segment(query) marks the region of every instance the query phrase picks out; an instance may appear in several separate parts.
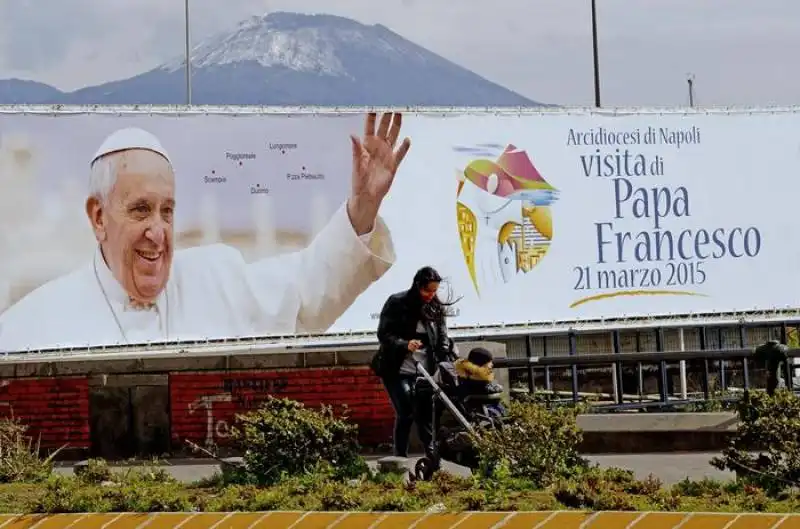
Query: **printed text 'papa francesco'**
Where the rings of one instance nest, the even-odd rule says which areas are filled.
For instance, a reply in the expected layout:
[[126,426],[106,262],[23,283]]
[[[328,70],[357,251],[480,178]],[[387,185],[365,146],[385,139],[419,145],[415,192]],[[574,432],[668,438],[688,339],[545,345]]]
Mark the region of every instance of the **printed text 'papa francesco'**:
[[[680,229],[670,229],[671,219],[691,217],[694,211],[689,188],[684,185],[668,185],[663,156],[635,151],[635,145],[660,145],[676,150],[700,145],[701,136],[699,127],[679,130],[661,127],[650,127],[622,132],[611,131],[602,128],[585,131],[569,130],[567,146],[591,147],[578,156],[579,171],[587,178],[607,179],[611,189],[610,218],[594,223],[597,254],[596,265],[583,264],[574,268],[576,275],[574,290],[656,288],[698,285],[705,283],[709,278],[703,264],[708,260],[753,258],[760,253],[762,241],[761,233],[755,226],[704,226]],[[615,220],[639,220],[643,229],[632,231],[618,228]]]

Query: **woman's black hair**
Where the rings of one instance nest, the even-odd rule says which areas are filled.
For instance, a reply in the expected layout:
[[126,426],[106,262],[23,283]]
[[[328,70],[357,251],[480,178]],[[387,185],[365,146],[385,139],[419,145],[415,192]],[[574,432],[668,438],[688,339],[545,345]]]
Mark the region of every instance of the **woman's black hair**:
[[429,266],[424,267],[419,269],[414,276],[413,283],[414,288],[418,290],[423,288],[431,282],[441,282],[443,277],[433,268]]
[[[449,291],[447,301],[442,301],[437,293],[430,302],[421,305],[422,316],[427,319],[432,321],[443,322],[447,314],[447,307],[454,305],[459,300],[451,301],[450,298],[453,292]],[[419,297],[419,291],[432,282],[439,283],[444,281],[443,277],[432,267],[426,266],[419,269],[416,273],[413,280],[412,289],[415,296]]]

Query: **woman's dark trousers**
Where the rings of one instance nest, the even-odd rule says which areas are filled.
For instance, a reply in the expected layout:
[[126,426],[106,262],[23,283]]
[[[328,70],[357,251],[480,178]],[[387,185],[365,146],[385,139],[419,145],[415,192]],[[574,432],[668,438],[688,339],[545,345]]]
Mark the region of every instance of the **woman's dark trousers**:
[[[412,425],[416,422],[419,438],[425,448],[426,455],[432,456],[432,424],[434,411],[431,391],[426,388],[418,394],[413,390],[417,376],[403,375],[394,377],[384,378],[383,383],[395,412],[395,420],[393,442],[394,455],[400,457],[408,457],[409,442]],[[436,414],[438,419],[441,415],[441,407],[437,405]]]

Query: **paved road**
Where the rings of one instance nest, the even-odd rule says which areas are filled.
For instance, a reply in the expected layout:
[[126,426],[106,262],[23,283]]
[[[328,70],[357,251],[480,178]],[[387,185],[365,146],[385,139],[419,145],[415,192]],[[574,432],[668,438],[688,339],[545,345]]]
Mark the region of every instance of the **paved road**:
[[[733,477],[731,473],[722,472],[710,466],[709,461],[716,453],[693,453],[679,454],[671,453],[669,454],[649,454],[590,456],[590,460],[604,467],[613,467],[626,468],[632,470],[638,478],[644,478],[651,474],[657,477],[666,484],[673,484],[687,477],[696,480],[706,477],[718,479],[728,479]],[[219,470],[219,466],[206,461],[190,460],[171,461],[169,469],[171,473],[175,478],[187,483],[209,477]],[[452,465],[446,465],[447,470],[462,475],[468,475],[469,471],[463,468]],[[64,474],[72,474],[72,468],[70,464],[59,465],[57,471]],[[376,460],[372,458],[371,462],[374,466]]]

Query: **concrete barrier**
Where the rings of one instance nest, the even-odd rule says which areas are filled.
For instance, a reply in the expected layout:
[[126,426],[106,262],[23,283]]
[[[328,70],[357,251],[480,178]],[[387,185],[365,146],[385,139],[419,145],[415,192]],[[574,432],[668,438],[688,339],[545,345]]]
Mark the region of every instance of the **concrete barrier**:
[[0,529],[175,529],[426,529],[630,529],[778,529],[800,529],[800,514],[667,513],[562,511],[558,512],[478,513],[374,513],[304,512],[232,513],[71,514],[45,515],[0,515]]
[[641,413],[585,414],[578,416],[577,424],[585,432],[625,433],[630,432],[726,432],[730,433],[735,432],[738,426],[738,419],[736,414],[728,412],[679,412],[675,413]]

